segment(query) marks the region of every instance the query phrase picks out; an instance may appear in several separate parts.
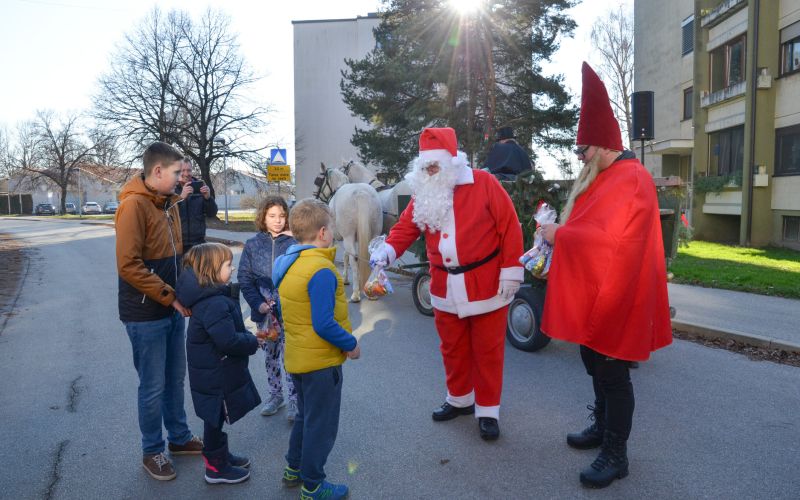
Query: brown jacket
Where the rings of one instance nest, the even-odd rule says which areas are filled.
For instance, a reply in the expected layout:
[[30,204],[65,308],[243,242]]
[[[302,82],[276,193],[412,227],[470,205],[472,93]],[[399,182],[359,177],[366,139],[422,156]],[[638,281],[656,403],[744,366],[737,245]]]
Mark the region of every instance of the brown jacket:
[[180,269],[182,246],[180,219],[176,203],[179,197],[173,195],[163,196],[146,186],[143,176],[139,175],[126,182],[120,194],[120,204],[115,215],[116,235],[116,254],[119,279],[119,315],[122,322],[136,322],[162,319],[175,312],[171,305],[175,298],[174,289]]

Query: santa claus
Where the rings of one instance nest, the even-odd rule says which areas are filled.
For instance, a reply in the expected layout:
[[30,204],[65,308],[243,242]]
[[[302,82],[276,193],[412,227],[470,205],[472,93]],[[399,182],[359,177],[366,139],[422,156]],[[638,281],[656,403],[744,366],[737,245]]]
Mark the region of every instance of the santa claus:
[[551,337],[577,343],[587,373],[591,376],[594,393],[593,422],[586,430],[566,436],[568,445],[580,449],[601,448],[596,460],[580,474],[580,482],[591,487],[604,487],[628,474],[627,442],[631,429],[635,395],[629,374],[629,362],[647,360],[651,352],[669,344],[672,338],[666,282],[665,262],[656,189],[652,178],[632,152],[624,150],[619,127],[613,113],[605,86],[588,64],[584,63],[582,100],[575,153],[584,164],[561,215],[561,224],[542,225],[543,236],[554,245],[541,329]]
[[505,334],[507,310],[523,279],[523,269],[518,260],[523,251],[521,229],[513,204],[505,190],[491,174],[468,167],[465,154],[457,150],[456,134],[452,128],[426,128],[419,138],[419,153],[406,177],[413,190],[412,200],[390,232],[384,245],[371,255],[371,262],[389,265],[424,233],[431,274],[430,292],[446,375],[447,394],[444,403],[432,413],[433,421],[443,421],[474,413],[478,420],[480,437],[489,441],[499,438],[499,412],[502,384]]

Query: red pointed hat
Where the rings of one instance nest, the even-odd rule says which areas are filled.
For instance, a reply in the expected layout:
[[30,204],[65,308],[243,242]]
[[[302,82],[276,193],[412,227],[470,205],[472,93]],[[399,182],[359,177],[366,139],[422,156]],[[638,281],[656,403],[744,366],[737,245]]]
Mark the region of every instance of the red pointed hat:
[[425,162],[432,162],[436,161],[445,166],[449,166],[453,158],[457,156],[457,141],[454,129],[449,127],[445,128],[428,128],[424,129],[419,138],[419,157]]
[[622,143],[621,134],[618,122],[612,110],[606,88],[602,81],[595,72],[587,63],[583,61],[582,70],[582,92],[580,114],[576,144],[603,147],[617,151],[623,151],[624,147]]

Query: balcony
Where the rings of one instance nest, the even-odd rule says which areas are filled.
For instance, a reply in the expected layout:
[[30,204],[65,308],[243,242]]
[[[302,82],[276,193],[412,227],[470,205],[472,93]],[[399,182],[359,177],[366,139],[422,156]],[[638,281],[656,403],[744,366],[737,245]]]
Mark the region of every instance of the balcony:
[[701,107],[705,108],[742,95],[746,94],[746,81],[743,81],[712,93],[701,95]]
[[703,9],[701,12],[700,26],[704,28],[710,28],[718,24],[746,6],[747,4],[747,0],[724,0],[716,7],[712,9]]
[[721,193],[706,193],[704,203],[701,211],[705,214],[728,215],[741,215],[742,209],[742,191],[740,186],[729,185]]

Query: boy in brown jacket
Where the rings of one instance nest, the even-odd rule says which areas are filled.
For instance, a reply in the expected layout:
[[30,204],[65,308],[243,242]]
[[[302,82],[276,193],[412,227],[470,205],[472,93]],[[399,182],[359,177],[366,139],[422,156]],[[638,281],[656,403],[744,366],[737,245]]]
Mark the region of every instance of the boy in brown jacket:
[[138,420],[142,435],[143,467],[156,480],[170,480],[176,476],[172,463],[166,456],[162,432],[162,420],[166,429],[170,454],[201,454],[203,445],[199,438],[192,435],[187,425],[184,407],[184,382],[186,367],[184,318],[192,314],[176,298],[174,289],[180,267],[182,248],[180,220],[174,190],[179,178],[182,154],[164,142],[153,142],[143,153],[143,174],[127,181],[120,194],[120,204],[115,216],[117,265],[119,277],[119,314],[131,342],[134,363],[140,382],[138,389]]

